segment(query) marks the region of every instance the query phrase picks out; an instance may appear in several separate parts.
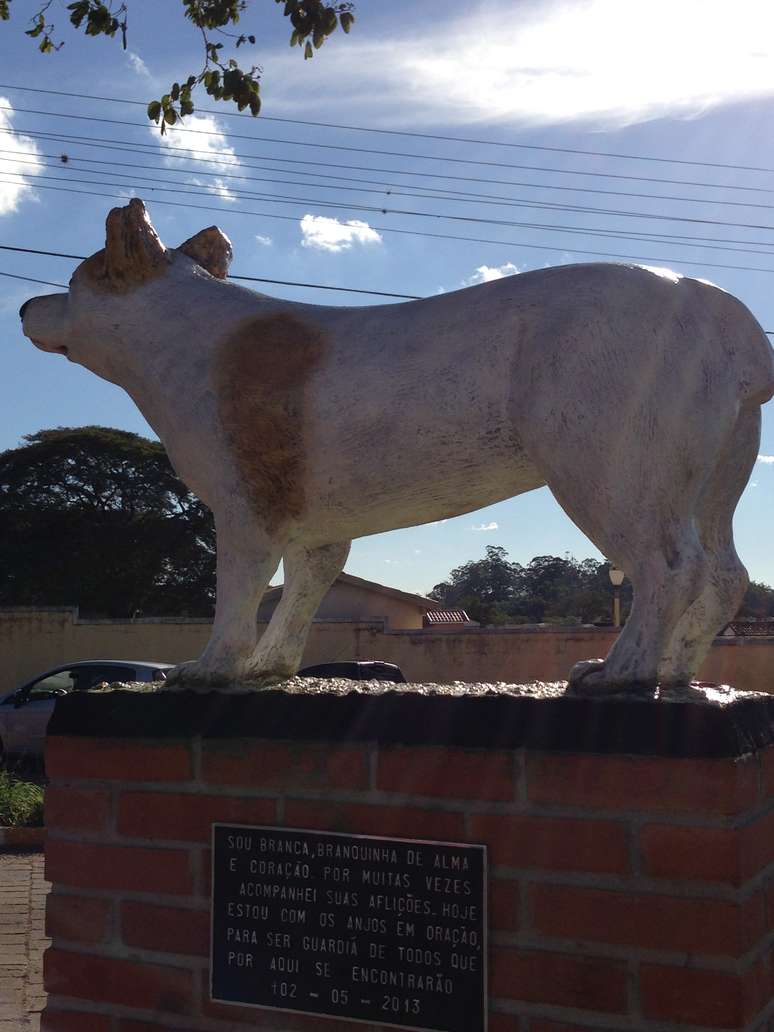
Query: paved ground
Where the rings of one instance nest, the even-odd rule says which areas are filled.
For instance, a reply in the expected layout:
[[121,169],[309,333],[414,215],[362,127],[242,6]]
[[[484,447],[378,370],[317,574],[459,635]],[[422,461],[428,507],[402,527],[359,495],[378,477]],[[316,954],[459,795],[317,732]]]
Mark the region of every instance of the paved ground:
[[43,852],[19,853],[0,853],[0,1032],[39,1032],[40,1016],[45,1000],[42,982],[42,967],[43,953],[49,941],[44,937],[44,907],[49,885],[43,878]]

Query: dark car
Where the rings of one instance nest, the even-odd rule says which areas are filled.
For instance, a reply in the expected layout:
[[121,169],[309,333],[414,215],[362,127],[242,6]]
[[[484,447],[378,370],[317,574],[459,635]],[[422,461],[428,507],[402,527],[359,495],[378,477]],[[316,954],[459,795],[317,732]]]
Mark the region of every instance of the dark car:
[[354,680],[375,680],[399,683],[406,683],[406,679],[401,670],[397,665],[380,661],[345,661],[326,663],[306,667],[299,671],[298,676],[305,677],[327,678],[329,679],[338,678]]
[[76,662],[57,667],[37,676],[20,687],[0,697],[0,761],[6,756],[42,757],[47,725],[58,697],[80,690],[86,690],[101,682],[132,681],[150,682],[165,679],[166,673],[173,664],[159,662],[110,660]]

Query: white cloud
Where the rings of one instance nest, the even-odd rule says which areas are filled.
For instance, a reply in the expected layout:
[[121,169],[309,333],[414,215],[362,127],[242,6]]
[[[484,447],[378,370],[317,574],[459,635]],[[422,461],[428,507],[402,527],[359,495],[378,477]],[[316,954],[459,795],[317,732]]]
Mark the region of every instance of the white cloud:
[[132,51],[128,51],[126,55],[126,59],[134,72],[141,77],[145,79],[151,79],[152,77],[148,67],[140,56]]
[[494,531],[499,529],[497,522],[493,521],[485,524],[474,525],[470,528],[474,531],[481,532],[487,532]]
[[774,455],[769,455],[759,454],[756,460],[764,464],[774,464]]
[[273,245],[273,239],[269,236],[257,234],[255,237],[256,242],[261,246],[267,247]]
[[[196,151],[195,159],[205,159],[204,169],[211,173],[239,169],[239,162],[233,149],[228,145],[226,136],[214,117],[194,114],[189,116],[161,136],[156,126],[150,126],[154,137],[164,153],[164,160],[169,166],[190,168],[191,155],[174,155],[175,150]],[[236,201],[235,197],[226,181],[217,176],[198,177],[192,174],[189,184],[201,187],[215,194],[225,201]]]
[[511,262],[507,262],[498,267],[491,267],[484,265],[477,268],[474,274],[462,281],[463,286],[470,286],[504,278],[511,275],[517,274],[519,270],[517,266]]
[[370,227],[366,221],[350,220],[343,223],[335,218],[306,214],[299,222],[302,233],[302,246],[334,253],[350,250],[354,244],[370,244],[381,243],[382,239],[381,235]]
[[271,84],[273,110],[322,117],[341,96],[369,98],[369,124],[429,126],[497,122],[521,125],[591,121],[600,124],[628,124],[666,116],[694,117],[718,105],[774,95],[774,6],[767,0],[738,0],[730,7],[726,0],[656,0],[638,4],[611,0],[549,0],[515,5],[505,0],[469,4],[458,18],[412,17],[410,25],[378,41],[357,31],[345,40],[331,40],[332,50],[304,68],[304,90],[297,90],[296,53],[278,54],[265,61],[266,82]]
[[8,99],[0,95],[0,148],[4,152],[0,157],[0,216],[16,211],[23,197],[34,199],[36,195],[31,191],[31,186],[25,178],[25,174],[29,175],[41,172],[44,166],[40,159],[40,153],[35,143],[31,138],[13,135],[9,132],[1,131],[12,129],[13,110]]

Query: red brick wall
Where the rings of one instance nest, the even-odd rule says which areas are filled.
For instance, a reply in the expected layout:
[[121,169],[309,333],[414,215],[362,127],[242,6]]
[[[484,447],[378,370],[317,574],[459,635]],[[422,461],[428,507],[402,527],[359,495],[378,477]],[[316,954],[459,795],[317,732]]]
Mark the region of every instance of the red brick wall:
[[243,1028],[332,1032],[361,1032],[364,1025],[213,1004],[208,1001],[209,827],[213,821],[293,826],[336,831],[487,844],[490,869],[490,1032],[595,1032],[735,1029],[762,1032],[772,1011],[774,956],[774,752],[771,748],[742,759],[681,759],[452,748],[278,743],[259,740],[108,740],[62,737],[49,739],[46,865],[52,887],[46,921],[53,943],[44,963],[49,1002],[41,1027],[47,1032],[231,1032]]

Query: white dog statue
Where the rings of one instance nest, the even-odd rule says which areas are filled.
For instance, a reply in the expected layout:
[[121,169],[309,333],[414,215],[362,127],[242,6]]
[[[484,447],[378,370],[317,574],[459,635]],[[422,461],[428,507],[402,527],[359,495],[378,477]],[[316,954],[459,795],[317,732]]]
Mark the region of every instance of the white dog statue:
[[[574,522],[631,580],[635,592],[631,616],[605,661],[591,660],[573,667],[570,684],[579,692],[635,691],[690,681],[716,633],[735,613],[748,581],[732,539],[732,516],[758,453],[761,405],[774,394],[773,352],[757,321],[736,298],[710,284],[636,266],[591,263],[539,270],[410,303],[349,308],[292,303],[249,291],[226,280],[232,247],[219,228],[207,228],[174,250],[162,245],[139,198],[108,214],[106,247],[77,267],[68,292],[33,298],[22,307],[23,331],[41,350],[62,354],[128,391],[162,441],[178,474],[214,512],[217,534],[217,603],[212,637],[199,660],[175,669],[181,683],[237,689],[240,681],[295,674],[317,606],[344,565],[353,538],[456,516],[545,485]],[[285,591],[266,631],[257,641],[256,609],[280,558],[284,559]]]

